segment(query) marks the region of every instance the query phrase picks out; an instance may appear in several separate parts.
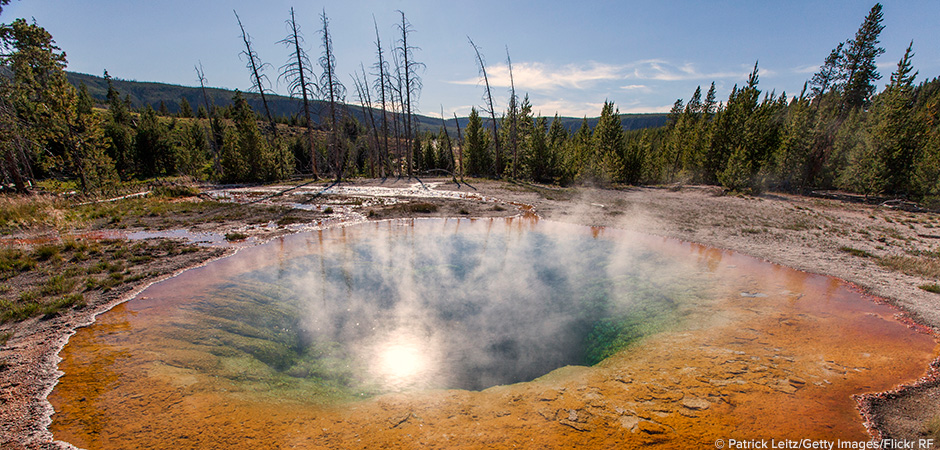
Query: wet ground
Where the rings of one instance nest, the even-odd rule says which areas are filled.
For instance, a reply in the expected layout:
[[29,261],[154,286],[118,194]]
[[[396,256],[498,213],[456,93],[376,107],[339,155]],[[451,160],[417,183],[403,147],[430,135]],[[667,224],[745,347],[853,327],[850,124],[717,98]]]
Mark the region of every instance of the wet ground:
[[[244,274],[272,263],[252,258],[251,249],[183,275],[145,291],[139,298],[99,317],[95,325],[79,331],[61,353],[63,377],[49,399],[56,411],[51,429],[56,438],[86,448],[171,447],[284,448],[405,448],[484,447],[605,448],[646,444],[669,448],[711,446],[718,439],[868,439],[852,395],[885,390],[920,377],[939,354],[935,338],[895,320],[897,312],[835,279],[792,270],[733,253],[662,238],[643,238],[643,245],[682,263],[677,282],[699,284],[704,295],[684,295],[670,316],[674,325],[655,329],[639,341],[593,367],[565,366],[533,381],[475,391],[429,386],[373,393],[360,400],[350,399],[349,392],[328,384],[299,386],[272,375],[270,367],[239,354],[217,354],[194,345],[153,345],[152,341],[135,342],[131,330],[152,330],[187,302],[185,293],[198,292],[214,270]],[[288,236],[266,244],[281,265],[295,253],[324,254],[319,235]],[[417,242],[423,237],[451,236],[464,220],[442,223],[371,224],[358,227],[419,227],[404,234]],[[639,248],[622,242],[630,236],[597,226],[573,232],[631,253]],[[506,228],[496,227],[498,237],[529,233],[541,225],[532,219],[517,219]],[[357,240],[357,228],[325,230],[326,240],[346,244]],[[363,260],[339,258],[337,267]],[[399,359],[415,356],[406,351],[393,354]]]

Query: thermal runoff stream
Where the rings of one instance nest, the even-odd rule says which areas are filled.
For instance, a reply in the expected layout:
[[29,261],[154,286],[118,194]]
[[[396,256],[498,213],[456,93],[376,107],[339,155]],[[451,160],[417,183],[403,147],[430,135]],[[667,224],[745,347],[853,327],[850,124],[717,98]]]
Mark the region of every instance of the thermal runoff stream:
[[852,395],[886,390],[919,379],[939,353],[935,338],[897,322],[894,310],[832,278],[802,273],[723,250],[622,231],[519,218],[385,221],[293,235],[248,249],[154,285],[77,332],[60,353],[62,377],[49,398],[55,412],[50,428],[55,438],[83,448],[502,448],[628,448],[643,444],[672,448],[710,448],[717,439],[868,439]]

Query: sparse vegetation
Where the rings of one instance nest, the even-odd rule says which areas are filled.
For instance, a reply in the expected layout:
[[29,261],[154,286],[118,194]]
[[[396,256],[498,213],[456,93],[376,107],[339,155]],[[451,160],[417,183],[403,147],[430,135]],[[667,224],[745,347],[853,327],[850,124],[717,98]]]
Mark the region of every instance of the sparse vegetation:
[[842,246],[838,249],[841,251],[856,256],[860,257],[869,258],[873,257],[874,255],[867,251],[846,246]]
[[432,203],[422,202],[416,202],[414,203],[409,203],[402,206],[403,210],[413,213],[427,214],[436,212],[438,210],[438,206]]
[[132,242],[120,239],[109,239],[94,241],[67,239],[59,243],[43,243],[31,251],[14,248],[0,249],[0,276],[5,282],[0,288],[4,298],[0,303],[0,323],[20,321],[36,316],[53,317],[67,309],[83,307],[86,303],[86,295],[95,292],[104,293],[124,283],[132,282],[159,275],[157,271],[136,269],[160,258],[198,251],[198,247],[167,239]]
[[940,415],[936,415],[925,424],[925,431],[928,438],[932,438],[936,442],[940,442]]
[[225,235],[226,240],[231,242],[240,241],[244,240],[248,238],[248,235],[244,233],[238,232],[230,232]]
[[940,279],[940,259],[921,257],[913,257],[907,256],[894,255],[883,257],[878,259],[878,263],[884,267],[914,276],[919,276],[932,279]]
[[[4,346],[7,342],[13,336],[13,332],[9,331],[5,331],[7,332],[0,332],[0,346]],[[0,370],[2,370],[2,364],[0,364]]]
[[935,284],[930,284],[920,285],[919,288],[923,290],[937,294],[940,294],[940,284],[933,283]]

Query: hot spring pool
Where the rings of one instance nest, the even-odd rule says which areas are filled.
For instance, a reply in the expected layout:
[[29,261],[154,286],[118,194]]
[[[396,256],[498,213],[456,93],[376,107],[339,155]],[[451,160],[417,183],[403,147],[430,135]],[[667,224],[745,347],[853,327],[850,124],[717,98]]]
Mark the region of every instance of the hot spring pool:
[[895,310],[876,303],[835,279],[803,273],[721,250],[621,231],[519,219],[406,220],[372,223],[284,237],[154,285],[77,332],[61,352],[63,376],[49,398],[55,410],[51,427],[54,437],[84,448],[265,448],[564,447],[608,447],[656,444],[665,447],[711,446],[716,439],[808,438],[856,440],[867,439],[852,394],[883,390],[919,378],[938,353],[935,340],[894,320]]

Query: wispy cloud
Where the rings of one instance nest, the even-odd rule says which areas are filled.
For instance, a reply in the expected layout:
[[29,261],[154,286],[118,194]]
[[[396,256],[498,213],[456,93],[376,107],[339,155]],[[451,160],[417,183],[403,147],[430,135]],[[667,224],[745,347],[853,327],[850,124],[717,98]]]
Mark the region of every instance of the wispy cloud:
[[603,107],[603,103],[581,102],[573,102],[563,99],[557,99],[559,100],[539,101],[533,102],[533,111],[538,115],[549,117],[554,116],[557,112],[560,116],[569,117],[598,117]]
[[[546,91],[562,89],[585,89],[599,82],[624,79],[624,68],[620,66],[591,62],[577,65],[571,64],[560,67],[552,67],[543,63],[531,62],[513,64],[512,78],[517,90]],[[490,85],[497,87],[510,87],[510,74],[508,66],[504,64],[487,67],[487,73]],[[470,79],[454,81],[453,84],[470,85],[480,84],[480,77],[475,77]]]
[[791,72],[799,74],[814,74],[820,69],[820,65],[806,65],[804,66],[800,66],[792,69]]
[[[530,91],[585,90],[608,82],[651,81],[675,81],[731,79],[745,79],[753,67],[741,66],[732,70],[716,71],[700,71],[694,63],[677,64],[661,59],[648,59],[621,65],[606,64],[592,61],[581,64],[569,64],[558,67],[538,62],[522,62],[514,65],[512,75],[517,90]],[[490,86],[503,88],[511,86],[508,66],[503,64],[486,67]],[[648,92],[652,89],[647,84],[635,82],[619,86],[621,90]],[[453,84],[466,85],[477,85],[482,82],[478,76],[468,79],[452,81]],[[762,69],[759,74],[768,76],[773,75],[772,71]]]
[[700,72],[693,63],[675,64],[668,61],[657,59],[650,59],[635,62],[631,64],[631,69],[630,78],[641,80],[674,81],[701,80],[711,80],[727,78],[739,78],[746,77],[750,72],[750,68],[743,68],[740,70],[734,70],[714,72]]

